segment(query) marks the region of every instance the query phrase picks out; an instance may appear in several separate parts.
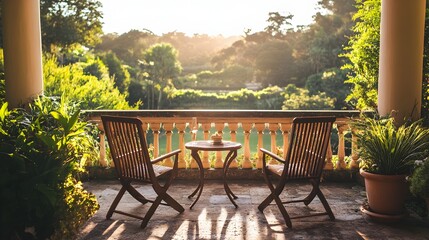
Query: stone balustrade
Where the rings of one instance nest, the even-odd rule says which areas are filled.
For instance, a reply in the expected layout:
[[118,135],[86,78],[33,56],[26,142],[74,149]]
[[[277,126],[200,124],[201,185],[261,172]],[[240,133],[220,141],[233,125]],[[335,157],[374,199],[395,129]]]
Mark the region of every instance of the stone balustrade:
[[[99,166],[112,166],[112,162],[106,160],[106,143],[100,117],[102,115],[114,115],[139,117],[144,123],[144,128],[148,132],[147,136],[151,135],[151,150],[154,157],[178,148],[182,150],[179,156],[179,168],[197,168],[195,162],[190,159],[189,151],[185,147],[186,142],[194,140],[209,140],[212,133],[217,133],[223,136],[225,140],[241,142],[243,147],[239,150],[237,159],[232,163],[230,168],[236,168],[249,169],[262,167],[261,153],[257,149],[264,147],[284,156],[287,152],[289,131],[294,117],[303,116],[336,116],[332,139],[339,139],[334,146],[330,145],[327,153],[325,169],[345,169],[349,167],[353,169],[358,168],[356,149],[356,141],[348,124],[350,118],[359,116],[359,111],[320,111],[244,110],[136,110],[128,111],[106,110],[94,110],[84,112],[89,121],[98,123],[100,131],[100,157]],[[225,153],[219,152],[214,153],[202,152],[202,160],[204,168],[222,168]],[[173,160],[167,159],[162,163],[170,167]],[[257,145],[252,148],[251,144],[251,138],[256,138]],[[336,155],[336,167],[332,162],[334,151]],[[160,137],[165,138],[165,143],[161,148]],[[349,132],[347,139],[350,143],[346,144],[346,136]],[[346,163],[346,156],[350,160]]]

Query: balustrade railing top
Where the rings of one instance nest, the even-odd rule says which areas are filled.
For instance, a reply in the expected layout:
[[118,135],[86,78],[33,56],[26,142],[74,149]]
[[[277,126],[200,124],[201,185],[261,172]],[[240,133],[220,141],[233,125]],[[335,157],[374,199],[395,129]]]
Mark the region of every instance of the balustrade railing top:
[[301,116],[323,116],[328,115],[335,116],[338,118],[347,118],[360,116],[360,111],[356,110],[231,110],[233,109],[223,110],[216,109],[214,110],[179,110],[174,109],[170,110],[88,110],[83,112],[90,118],[98,117],[102,115],[116,115],[125,116],[148,117],[237,117],[270,118],[291,118]]

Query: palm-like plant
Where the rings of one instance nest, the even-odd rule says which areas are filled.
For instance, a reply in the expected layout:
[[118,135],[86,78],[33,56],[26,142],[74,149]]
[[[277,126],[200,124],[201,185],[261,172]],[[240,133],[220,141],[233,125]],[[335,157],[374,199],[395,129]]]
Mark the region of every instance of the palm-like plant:
[[389,175],[410,174],[415,160],[423,159],[425,155],[425,151],[429,146],[429,129],[423,127],[421,121],[417,121],[410,124],[405,124],[398,127],[394,125],[394,118],[377,118],[363,117],[352,122],[352,126],[357,130],[356,135],[358,138],[358,152],[361,158],[362,169],[368,172],[378,174]]

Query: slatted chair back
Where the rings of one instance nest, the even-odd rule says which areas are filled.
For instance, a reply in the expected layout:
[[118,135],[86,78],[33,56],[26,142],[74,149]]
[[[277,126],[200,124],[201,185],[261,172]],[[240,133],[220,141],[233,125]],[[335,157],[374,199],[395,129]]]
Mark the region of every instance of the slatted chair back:
[[324,167],[327,150],[329,144],[332,127],[336,117],[301,117],[293,119],[289,148],[285,160],[285,167],[283,174],[286,179],[320,179]]
[[130,179],[147,181],[151,179],[151,174],[153,177],[153,169],[150,158],[143,128],[143,124],[142,121],[136,118],[101,116],[103,125],[109,144],[111,155],[113,159],[118,176],[121,179]]

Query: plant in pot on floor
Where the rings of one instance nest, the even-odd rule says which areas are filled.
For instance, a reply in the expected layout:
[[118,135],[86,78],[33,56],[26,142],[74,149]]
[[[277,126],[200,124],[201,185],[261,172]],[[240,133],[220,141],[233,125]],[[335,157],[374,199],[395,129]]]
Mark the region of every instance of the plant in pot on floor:
[[409,187],[407,182],[407,178],[412,172],[414,161],[425,158],[425,151],[429,146],[429,130],[422,126],[422,122],[418,121],[396,126],[393,118],[389,117],[381,118],[377,116],[373,117],[363,117],[352,121],[351,125],[356,131],[358,151],[361,160],[360,163],[361,169],[360,174],[364,177],[368,203],[362,206],[361,210],[373,219],[388,222],[397,221],[401,219],[406,215],[405,206],[405,201],[409,193]]
[[429,209],[429,157],[424,158],[426,159],[416,161],[416,166],[410,178],[409,177],[410,185],[410,190],[412,194],[419,198],[425,199],[426,203],[426,208],[423,214],[423,216],[427,216]]

